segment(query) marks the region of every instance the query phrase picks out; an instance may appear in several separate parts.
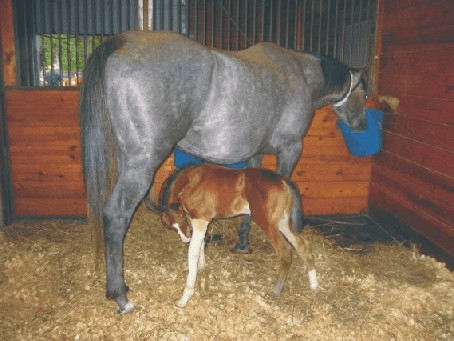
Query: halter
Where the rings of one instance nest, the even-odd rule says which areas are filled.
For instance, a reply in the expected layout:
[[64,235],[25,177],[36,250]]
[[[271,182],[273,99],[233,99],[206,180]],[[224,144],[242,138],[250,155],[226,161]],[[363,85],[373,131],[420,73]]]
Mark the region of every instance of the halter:
[[333,104],[334,107],[338,107],[344,104],[348,99],[352,92],[353,88],[353,75],[351,71],[349,69],[350,75],[350,86],[348,91],[346,95],[339,101]]

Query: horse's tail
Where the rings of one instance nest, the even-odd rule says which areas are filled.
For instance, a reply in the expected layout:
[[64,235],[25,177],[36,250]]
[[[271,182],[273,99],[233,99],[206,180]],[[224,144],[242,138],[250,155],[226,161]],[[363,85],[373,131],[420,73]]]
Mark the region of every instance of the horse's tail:
[[96,244],[97,254],[102,245],[102,225],[103,211],[111,194],[116,174],[115,144],[113,138],[110,119],[107,112],[105,79],[104,75],[105,67],[108,58],[112,53],[123,45],[124,41],[120,35],[105,42],[94,51],[87,61],[84,72],[80,103],[80,115],[82,148],[83,168],[88,200],[88,214],[89,222],[92,226]]
[[298,189],[294,183],[290,181],[286,181],[287,186],[288,185],[292,198],[291,224],[292,231],[296,234],[300,234],[304,227],[304,226],[301,196]]

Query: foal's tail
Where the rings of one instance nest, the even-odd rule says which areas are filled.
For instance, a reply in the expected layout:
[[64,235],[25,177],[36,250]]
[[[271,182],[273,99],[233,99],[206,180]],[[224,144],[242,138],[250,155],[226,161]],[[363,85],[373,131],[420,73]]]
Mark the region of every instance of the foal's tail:
[[292,230],[295,234],[299,234],[303,230],[304,224],[303,218],[302,203],[301,196],[297,187],[293,182],[287,180],[286,183],[290,190],[292,197],[292,203],[291,222],[291,226]]
[[81,137],[82,145],[83,168],[88,200],[88,218],[93,230],[93,236],[95,237],[97,254],[102,247],[102,225],[103,211],[112,191],[116,174],[114,137],[111,128],[111,124],[106,105],[105,66],[108,58],[112,53],[123,45],[124,41],[120,35],[103,43],[93,52],[87,61],[84,73],[83,84],[81,91],[80,108]]

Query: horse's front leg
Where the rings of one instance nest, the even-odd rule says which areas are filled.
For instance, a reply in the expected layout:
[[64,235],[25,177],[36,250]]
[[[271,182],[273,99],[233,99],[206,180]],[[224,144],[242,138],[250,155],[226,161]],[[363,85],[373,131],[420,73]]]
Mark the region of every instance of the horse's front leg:
[[277,173],[289,179],[290,179],[292,173],[295,167],[301,156],[302,150],[302,143],[301,141],[293,145],[283,148],[277,155],[277,170],[276,168]]
[[177,306],[182,307],[186,306],[190,298],[193,296],[199,263],[201,261],[205,261],[204,254],[201,260],[201,252],[202,245],[204,246],[206,230],[209,222],[201,219],[192,219],[191,222],[193,229],[193,231],[189,247],[188,256],[188,274],[184,291],[182,296],[178,302],[177,301]]

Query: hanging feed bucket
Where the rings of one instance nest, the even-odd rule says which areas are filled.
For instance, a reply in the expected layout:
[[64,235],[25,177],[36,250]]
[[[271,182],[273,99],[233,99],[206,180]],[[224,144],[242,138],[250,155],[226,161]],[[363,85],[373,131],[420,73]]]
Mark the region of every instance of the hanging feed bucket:
[[[174,164],[178,169],[184,168],[190,165],[196,165],[204,163],[204,161],[198,158],[187,153],[180,149],[175,147],[174,150]],[[223,166],[230,168],[245,168],[247,164],[245,163],[247,162],[237,162],[239,163],[227,164],[223,164]]]
[[366,109],[367,130],[361,131],[357,131],[353,130],[346,124],[340,121],[337,122],[337,126],[341,131],[349,153],[358,157],[367,157],[376,154],[382,148],[382,133],[383,113],[374,109]]

